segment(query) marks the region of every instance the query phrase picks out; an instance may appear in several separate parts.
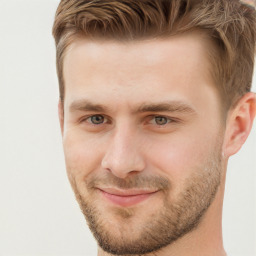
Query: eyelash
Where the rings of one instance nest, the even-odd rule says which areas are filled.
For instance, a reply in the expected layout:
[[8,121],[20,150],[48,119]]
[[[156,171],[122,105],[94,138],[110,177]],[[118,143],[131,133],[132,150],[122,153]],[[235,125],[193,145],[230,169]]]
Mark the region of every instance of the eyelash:
[[[102,125],[108,123],[109,123],[107,119],[104,115],[98,114],[94,115],[91,115],[86,117],[81,120],[81,122],[87,122],[91,125],[96,126]],[[156,122],[156,118],[162,118],[166,119],[166,124],[158,124],[155,122],[156,123],[152,125],[156,125],[160,127],[163,127],[171,123],[178,123],[178,120],[173,118],[168,117],[163,115],[151,115],[146,118],[150,118],[150,121],[154,119],[155,119]],[[94,117],[102,117],[104,118],[103,123],[95,124],[91,121],[91,122],[87,120],[89,120]]]
[[[164,116],[158,115],[149,116],[153,119],[150,120],[154,120],[154,123],[158,126],[165,126],[169,124],[170,123],[172,123],[177,122],[172,118],[171,118]],[[166,123],[164,124],[157,124],[156,119],[157,118],[165,119],[166,121]]]
[[103,123],[97,124],[93,124],[95,123],[89,122],[89,123],[96,126],[107,123],[105,122],[106,118],[104,115],[96,114],[98,115],[93,115],[89,116],[82,120],[82,121],[86,121],[85,122],[90,119],[94,117],[103,117],[104,119]]

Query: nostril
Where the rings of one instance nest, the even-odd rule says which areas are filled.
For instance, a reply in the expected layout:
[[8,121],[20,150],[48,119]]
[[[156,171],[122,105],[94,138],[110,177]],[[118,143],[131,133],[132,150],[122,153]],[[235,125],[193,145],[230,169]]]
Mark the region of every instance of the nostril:
[[118,177],[123,178],[127,177],[128,174],[142,171],[144,168],[144,159],[143,155],[138,148],[138,141],[133,138],[131,141],[131,136],[129,136],[128,132],[124,132],[125,127],[122,131],[114,134],[115,136],[111,138],[102,159],[101,166],[103,169],[109,172]]
[[102,160],[102,167],[105,171],[110,172],[115,176],[122,179],[126,178],[128,175],[135,174],[144,170],[144,165],[142,159],[139,161],[135,159],[128,158],[124,159],[124,158],[117,161],[117,159],[112,159],[108,158],[107,160],[106,158]]

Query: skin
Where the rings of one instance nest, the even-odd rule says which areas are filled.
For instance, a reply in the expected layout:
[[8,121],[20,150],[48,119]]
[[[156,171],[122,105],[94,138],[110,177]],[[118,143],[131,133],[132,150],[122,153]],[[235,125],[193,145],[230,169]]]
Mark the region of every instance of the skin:
[[[255,94],[246,93],[233,108],[229,111],[225,120],[219,93],[210,75],[210,66],[206,52],[209,43],[201,33],[195,32],[164,39],[155,39],[123,43],[112,41],[92,41],[88,39],[77,39],[68,49],[64,62],[65,98],[64,103],[59,102],[59,115],[63,139],[63,144],[68,176],[81,208],[91,229],[99,243],[98,256],[118,254],[124,247],[133,248],[154,243],[146,231],[148,226],[153,225],[154,234],[159,241],[174,230],[180,233],[159,249],[151,252],[139,253],[133,255],[182,256],[186,255],[193,256],[218,256],[225,255],[222,240],[222,210],[226,171],[228,158],[240,149],[250,132],[256,111]],[[107,186],[121,189],[140,188],[159,189],[154,195],[140,203],[129,207],[123,207],[112,204],[99,193],[97,187]],[[155,109],[164,102],[177,110]],[[174,206],[180,206],[182,210],[180,221],[176,222],[178,214]],[[189,229],[185,230],[193,216],[197,216]],[[104,247],[104,243],[112,248],[120,248],[115,251]],[[189,200],[183,195],[189,190]],[[95,108],[95,104],[100,105],[103,109]],[[179,223],[184,229],[176,229]],[[94,120],[104,123],[93,124]],[[152,107],[145,110],[145,105]]]

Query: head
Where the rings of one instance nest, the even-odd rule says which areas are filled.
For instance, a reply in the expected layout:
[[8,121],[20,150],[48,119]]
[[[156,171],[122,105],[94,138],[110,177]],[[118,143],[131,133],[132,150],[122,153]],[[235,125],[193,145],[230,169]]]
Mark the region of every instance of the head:
[[253,71],[256,36],[256,22],[255,11],[237,1],[187,0],[159,1],[147,0],[107,1],[63,0],[57,10],[53,31],[57,49],[57,67],[60,89],[59,112],[68,177],[88,224],[100,246],[104,250],[113,254],[142,254],[160,250],[199,228],[215,210],[216,216],[220,215],[223,196],[226,166],[228,158],[239,150],[249,134],[255,114],[255,96],[250,91]]

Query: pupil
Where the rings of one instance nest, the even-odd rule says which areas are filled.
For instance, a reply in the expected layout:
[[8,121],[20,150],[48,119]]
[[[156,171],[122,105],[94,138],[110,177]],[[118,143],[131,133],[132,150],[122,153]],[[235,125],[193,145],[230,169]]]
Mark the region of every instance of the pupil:
[[96,124],[100,124],[103,123],[103,116],[94,116],[91,118],[92,122],[92,123]]
[[156,117],[156,123],[160,125],[163,125],[167,123],[167,119],[164,117]]

